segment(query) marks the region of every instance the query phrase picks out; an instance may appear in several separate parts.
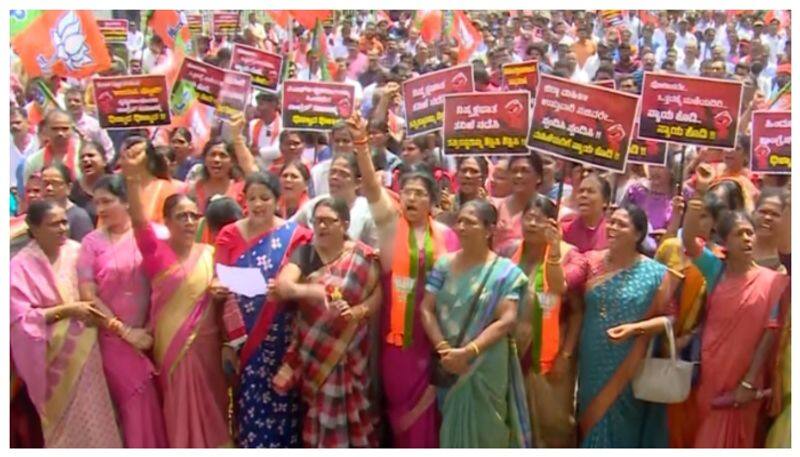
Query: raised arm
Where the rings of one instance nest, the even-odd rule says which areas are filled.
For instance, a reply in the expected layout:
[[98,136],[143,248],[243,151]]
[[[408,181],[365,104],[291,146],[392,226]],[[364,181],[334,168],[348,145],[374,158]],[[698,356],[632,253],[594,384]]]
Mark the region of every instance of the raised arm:
[[136,229],[145,227],[148,222],[144,210],[141,195],[141,171],[146,160],[145,142],[132,144],[128,149],[121,152],[120,161],[123,176],[125,177],[128,193],[129,213],[131,218],[132,226]]
[[688,255],[692,258],[697,257],[700,253],[695,241],[700,234],[699,221],[703,211],[704,203],[702,199],[698,198],[694,198],[689,200],[684,222],[682,237],[682,243]]
[[243,172],[247,176],[258,171],[258,167],[254,157],[247,145],[244,133],[246,126],[244,115],[241,113],[236,113],[231,119],[229,123],[233,139],[234,152],[238,163]]
[[361,190],[363,194],[367,199],[369,203],[374,203],[380,200],[382,191],[381,183],[373,164],[368,143],[367,130],[367,124],[360,116],[356,110],[354,114],[347,122],[349,128],[355,145],[354,150],[361,175]]

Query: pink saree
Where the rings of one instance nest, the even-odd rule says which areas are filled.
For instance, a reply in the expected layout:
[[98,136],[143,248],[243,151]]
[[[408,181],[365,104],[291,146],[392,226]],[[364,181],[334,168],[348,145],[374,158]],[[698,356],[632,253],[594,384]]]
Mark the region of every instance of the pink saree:
[[46,447],[88,448],[93,447],[110,448],[123,446],[103,370],[96,328],[86,326],[77,319],[66,318],[47,324],[42,309],[76,301],[78,297],[76,262],[80,244],[69,239],[62,247],[58,260],[52,265],[34,240],[17,254],[10,264],[11,346],[12,358],[17,372],[26,383],[31,400],[39,413]]
[[[709,448],[739,448],[754,447],[759,416],[762,411],[763,401],[755,401],[736,407],[713,409],[711,403],[713,399],[736,388],[748,370],[753,356],[761,338],[767,329],[777,329],[779,301],[788,284],[788,277],[762,267],[756,267],[746,274],[732,277],[724,277],[709,296],[707,316],[703,333],[701,360],[702,366],[700,379],[697,390],[698,417],[700,425],[694,447]],[[767,366],[765,365],[754,384],[758,388],[767,388],[766,379]]]
[[179,261],[167,243],[156,238],[152,224],[134,233],[142,255],[145,273],[151,280],[151,300],[150,321],[153,327],[154,341],[153,356],[158,368],[163,397],[163,412],[169,446],[176,448],[211,448],[231,445],[226,417],[227,401],[225,378],[222,371],[221,356],[222,341],[218,321],[218,312],[214,309],[207,291],[213,277],[213,247],[196,243],[186,261]]
[[[110,392],[120,420],[125,446],[129,448],[162,448],[168,446],[159,396],[155,380],[156,370],[148,356],[140,352],[121,338],[105,329],[100,329],[99,337],[104,369]],[[113,244],[103,230],[95,230],[83,239],[77,266],[80,284],[88,282],[95,284],[97,297],[125,324],[134,328],[141,328],[146,324],[149,305],[149,286],[141,266],[142,258],[131,230]]]

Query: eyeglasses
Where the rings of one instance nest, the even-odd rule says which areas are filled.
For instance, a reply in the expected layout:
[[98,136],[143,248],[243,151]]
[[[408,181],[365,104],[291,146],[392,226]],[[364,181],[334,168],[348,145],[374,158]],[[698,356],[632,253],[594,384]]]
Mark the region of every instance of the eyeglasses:
[[173,218],[181,222],[185,222],[190,221],[192,222],[200,220],[203,217],[199,214],[194,212],[188,211],[190,212],[185,212],[179,213],[174,215]]
[[416,199],[428,199],[431,197],[427,192],[415,189],[409,189],[405,188],[407,189],[402,189],[400,193],[402,197],[410,198],[412,197]]
[[312,219],[312,223],[313,225],[322,226],[322,225],[327,226],[331,226],[340,222],[340,219],[336,218],[326,217],[320,217],[318,218],[314,218]]
[[49,185],[50,185],[54,187],[60,187],[65,185],[66,183],[62,180],[43,180],[42,184],[45,188]]

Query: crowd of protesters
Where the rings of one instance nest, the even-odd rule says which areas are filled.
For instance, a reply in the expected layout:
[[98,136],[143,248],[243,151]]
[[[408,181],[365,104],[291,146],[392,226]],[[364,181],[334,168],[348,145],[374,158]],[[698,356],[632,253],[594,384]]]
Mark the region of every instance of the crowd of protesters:
[[[319,80],[326,64],[334,80],[354,86],[357,111],[325,133],[283,129],[279,93],[255,91],[246,112],[213,123],[206,137],[184,126],[105,131],[97,121],[90,80],[44,79],[55,100],[43,103],[39,83],[11,64],[11,244],[10,291],[12,368],[11,441],[15,447],[790,447],[790,177],[749,172],[750,113],[756,110],[790,110],[791,42],[787,15],[761,11],[623,11],[614,25],[596,11],[467,12],[482,39],[466,63],[459,60],[458,43],[448,38],[425,41],[414,12],[347,11],[323,23],[327,56],[311,45],[313,31],[296,24],[284,30],[259,12],[248,13],[236,36],[194,36],[190,56],[227,69],[234,42],[285,55],[288,79]],[[746,90],[738,142],[733,150],[670,143],[666,167],[631,164],[617,175],[535,152],[525,156],[445,156],[439,133],[406,136],[400,84],[416,75],[471,62],[477,92],[502,91],[502,64],[537,59],[540,71],[583,83],[612,79],[618,90],[639,94],[645,71],[742,81]],[[652,339],[657,353],[667,357],[672,336],[680,358],[698,363],[688,399],[667,405],[639,400],[630,385]],[[144,25],[131,20],[127,45],[103,75],[161,74],[178,56]],[[267,287],[254,296],[231,291],[218,274],[222,266],[257,270]]]

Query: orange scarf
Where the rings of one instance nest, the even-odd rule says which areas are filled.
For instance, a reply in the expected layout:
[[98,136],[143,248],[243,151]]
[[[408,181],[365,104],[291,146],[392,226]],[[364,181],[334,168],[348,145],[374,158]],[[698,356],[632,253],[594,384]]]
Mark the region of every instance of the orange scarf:
[[[534,308],[532,315],[533,332],[532,351],[532,369],[536,372],[546,373],[550,371],[560,349],[560,313],[562,301],[561,295],[550,297],[555,303],[545,311],[536,295],[538,292],[549,293],[549,284],[545,268],[540,264],[531,273],[530,277],[533,288],[531,298]],[[519,265],[522,260],[524,242],[521,242],[511,258],[513,262]],[[562,258],[572,246],[562,241],[561,246]],[[544,260],[548,257],[550,249],[549,246],[545,252]],[[523,353],[528,348],[522,348]]]
[[428,233],[424,241],[425,263],[425,270],[421,272],[417,271],[419,267],[417,241],[404,216],[399,215],[397,221],[397,230],[395,236],[393,250],[392,273],[390,281],[390,328],[386,340],[389,344],[400,347],[408,347],[412,338],[414,309],[416,301],[417,277],[425,278],[424,274],[432,268],[433,264],[440,255],[446,252],[443,231],[428,216]]
[[[72,179],[77,179],[78,177],[77,173],[76,154],[76,150],[75,139],[69,138],[67,146],[67,151],[63,159],[63,164],[70,172]],[[50,166],[53,162],[54,156],[51,145],[49,143],[44,147],[43,158],[43,168]]]

